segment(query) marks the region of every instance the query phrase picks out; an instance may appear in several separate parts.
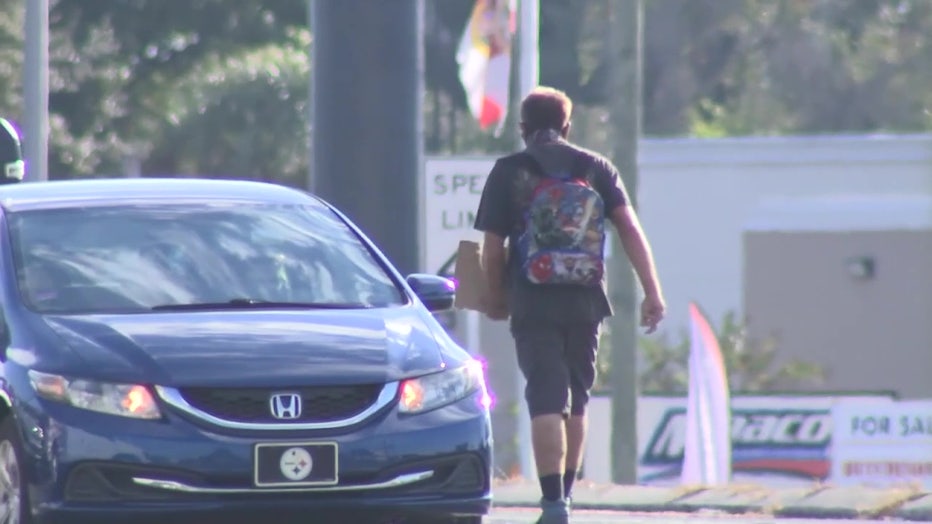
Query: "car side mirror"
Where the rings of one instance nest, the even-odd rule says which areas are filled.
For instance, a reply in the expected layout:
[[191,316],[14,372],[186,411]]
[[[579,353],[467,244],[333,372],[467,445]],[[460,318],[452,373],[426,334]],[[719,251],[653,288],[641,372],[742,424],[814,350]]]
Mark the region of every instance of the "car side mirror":
[[452,308],[454,303],[456,286],[453,280],[436,275],[419,273],[415,273],[408,276],[406,280],[408,284],[429,311],[434,312],[448,310]]

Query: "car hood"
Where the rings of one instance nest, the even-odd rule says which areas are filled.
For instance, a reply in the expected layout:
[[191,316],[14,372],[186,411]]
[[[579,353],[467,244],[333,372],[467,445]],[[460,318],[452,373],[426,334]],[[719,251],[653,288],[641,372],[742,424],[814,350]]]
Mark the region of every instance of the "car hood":
[[131,381],[177,387],[194,385],[261,386],[368,383],[381,383],[438,370],[444,366],[443,353],[425,320],[413,306],[383,309],[347,310],[180,312],[149,314],[62,316],[45,316],[45,322],[65,343],[71,358],[65,358],[69,372],[83,367],[86,375],[99,380]]

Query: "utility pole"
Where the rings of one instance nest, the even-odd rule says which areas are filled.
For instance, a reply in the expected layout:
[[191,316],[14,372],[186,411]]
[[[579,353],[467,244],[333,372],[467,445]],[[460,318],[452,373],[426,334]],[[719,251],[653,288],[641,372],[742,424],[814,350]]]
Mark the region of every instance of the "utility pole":
[[[639,294],[633,269],[616,235],[610,262],[610,299],[616,312],[610,321],[612,405],[612,428],[611,445],[613,482],[621,484],[635,484],[637,480],[637,350]],[[613,136],[613,161],[620,171],[632,204],[636,206],[638,141],[641,133],[642,95],[641,97],[643,10],[642,0],[612,0],[608,3],[610,11],[609,32],[609,62],[611,70],[608,95]]]
[[[539,85],[539,47],[540,13],[539,0],[518,0],[518,54],[519,92],[517,97],[518,103],[514,110],[520,116],[520,101]],[[516,386],[516,397],[518,401],[518,448],[521,472],[524,478],[533,479],[538,477],[533,452],[530,415],[524,397],[526,381],[518,366],[513,363]],[[523,145],[523,140],[517,132],[519,147]]]
[[312,2],[313,44],[313,84],[312,171],[314,192],[340,209],[370,237],[402,273],[416,272],[420,265],[419,240],[419,203],[418,192],[423,166],[423,127],[422,118],[424,61],[423,38],[424,0],[397,0],[390,2],[374,2],[370,0],[325,0]]
[[308,85],[307,125],[308,131],[308,170],[305,187],[311,192],[316,192],[314,169],[315,156],[314,152],[315,132],[315,92],[314,87],[316,75],[316,64],[314,56],[318,31],[315,22],[315,5],[319,0],[307,0],[308,27],[311,34],[311,42],[308,51],[310,62],[310,68],[311,80]]
[[24,88],[23,145],[26,168],[24,181],[45,181],[48,177],[48,137],[49,133],[48,110],[49,85],[48,80],[49,32],[49,7],[48,0],[27,0],[25,9],[23,83]]

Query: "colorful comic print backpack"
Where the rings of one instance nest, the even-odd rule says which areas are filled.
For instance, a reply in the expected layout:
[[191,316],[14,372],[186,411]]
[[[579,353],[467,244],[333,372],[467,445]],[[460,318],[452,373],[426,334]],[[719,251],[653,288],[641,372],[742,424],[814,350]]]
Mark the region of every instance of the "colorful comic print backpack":
[[537,177],[533,184],[529,202],[524,216],[523,231],[518,240],[523,273],[530,282],[536,284],[565,284],[589,286],[600,285],[604,272],[605,218],[603,200],[586,176],[589,159],[579,154],[570,173],[546,173],[530,154],[525,154]]

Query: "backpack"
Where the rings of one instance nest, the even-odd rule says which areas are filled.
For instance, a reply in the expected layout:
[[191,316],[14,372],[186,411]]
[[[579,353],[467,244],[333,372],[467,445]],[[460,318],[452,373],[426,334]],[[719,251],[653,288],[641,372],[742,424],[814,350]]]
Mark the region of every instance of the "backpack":
[[600,285],[604,272],[605,219],[603,199],[591,184],[586,174],[590,160],[582,154],[577,157],[569,173],[547,174],[530,154],[525,154],[537,175],[523,219],[523,230],[517,240],[522,272],[528,281],[535,284],[566,284],[588,286]]

